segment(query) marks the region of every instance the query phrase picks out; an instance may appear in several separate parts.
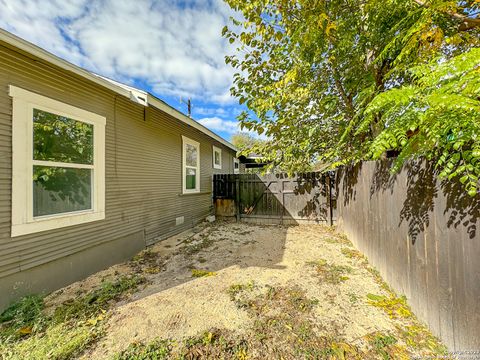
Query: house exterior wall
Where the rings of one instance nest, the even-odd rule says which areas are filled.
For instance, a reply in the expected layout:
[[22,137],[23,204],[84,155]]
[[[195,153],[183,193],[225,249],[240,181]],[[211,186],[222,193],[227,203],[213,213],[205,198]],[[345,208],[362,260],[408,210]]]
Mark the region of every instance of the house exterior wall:
[[[201,132],[183,123],[158,109],[151,107],[147,108],[79,76],[46,63],[7,44],[0,42],[0,294],[0,309],[18,297],[31,293],[48,292],[80,279],[113,263],[125,260],[147,245],[189,228],[212,212],[212,174],[217,173],[233,173],[234,151]],[[106,194],[106,216],[104,220],[11,238],[12,170],[12,100],[7,93],[10,84],[106,117]],[[182,195],[182,135],[200,143],[200,193]],[[213,169],[213,144],[222,150],[222,170]],[[176,226],[176,218],[184,216],[184,223]]]

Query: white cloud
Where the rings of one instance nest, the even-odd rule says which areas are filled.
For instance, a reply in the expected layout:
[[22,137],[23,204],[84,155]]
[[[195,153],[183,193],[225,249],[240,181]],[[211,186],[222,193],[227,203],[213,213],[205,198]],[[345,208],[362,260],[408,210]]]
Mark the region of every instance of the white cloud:
[[70,61],[106,76],[122,81],[134,78],[148,83],[158,95],[183,96],[219,104],[231,104],[235,101],[228,95],[234,71],[224,63],[224,56],[232,51],[232,46],[221,35],[221,30],[233,12],[220,0],[192,0],[185,2],[170,0],[155,1],[151,0],[101,0],[97,1],[79,0],[0,0],[0,26]]
[[223,108],[219,107],[209,107],[193,106],[193,113],[196,117],[197,115],[204,116],[222,116],[224,117],[229,115],[227,111]]
[[222,119],[218,117],[214,116],[215,117],[208,117],[197,120],[198,122],[214,132],[223,132],[232,135],[240,132],[249,134],[254,137],[264,140],[268,140],[271,139],[264,134],[260,135],[256,132],[249,130],[245,129],[241,129],[239,122],[235,121]]
[[199,119],[198,122],[213,131],[225,132],[232,134],[238,132],[240,129],[238,121],[225,120],[218,117],[210,117],[208,118]]

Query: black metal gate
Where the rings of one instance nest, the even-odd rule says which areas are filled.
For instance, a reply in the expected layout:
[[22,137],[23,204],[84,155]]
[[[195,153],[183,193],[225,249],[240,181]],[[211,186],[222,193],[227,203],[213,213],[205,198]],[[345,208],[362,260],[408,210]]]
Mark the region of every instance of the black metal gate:
[[236,219],[246,221],[262,223],[282,223],[286,224],[306,222],[333,224],[335,220],[335,206],[333,176],[324,173],[311,172],[299,174],[290,177],[286,174],[270,174],[266,175],[248,174],[240,174],[214,175],[214,200],[227,199],[234,201]]

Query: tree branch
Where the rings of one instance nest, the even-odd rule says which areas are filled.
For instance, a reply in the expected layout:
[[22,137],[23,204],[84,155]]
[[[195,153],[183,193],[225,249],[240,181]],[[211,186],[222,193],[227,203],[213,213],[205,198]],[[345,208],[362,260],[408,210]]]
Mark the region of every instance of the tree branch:
[[[456,20],[461,22],[461,25],[459,27],[459,31],[465,31],[478,27],[480,27],[480,18],[473,18],[466,16],[466,15],[451,11],[445,11],[444,13],[452,17]],[[415,3],[423,7],[427,8],[430,6],[423,0],[413,0]]]
[[355,111],[353,105],[351,96],[349,96],[346,92],[340,79],[340,77],[338,73],[336,68],[332,65],[331,68],[334,81],[336,87],[344,104],[345,108],[346,111],[350,119],[352,119],[354,115]]

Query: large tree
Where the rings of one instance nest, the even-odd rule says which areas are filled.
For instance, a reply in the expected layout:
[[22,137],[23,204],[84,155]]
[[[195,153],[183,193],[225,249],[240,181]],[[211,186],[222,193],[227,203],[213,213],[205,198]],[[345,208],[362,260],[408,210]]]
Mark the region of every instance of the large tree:
[[243,153],[248,153],[252,152],[251,150],[256,146],[263,145],[264,141],[264,140],[258,138],[248,133],[244,132],[238,132],[231,136],[231,142],[237,149]]
[[271,140],[255,148],[276,165],[291,172],[305,169],[314,161],[326,163],[332,167],[365,159],[379,159],[386,150],[396,150],[399,154],[394,168],[400,168],[407,159],[423,157],[434,160],[442,177],[457,177],[472,196],[477,192],[480,169],[480,0],[451,1],[433,0],[225,0],[240,16],[223,33],[231,42],[238,44],[238,51],[225,60],[238,70],[231,92],[249,109],[238,118],[244,128],[267,134]]

